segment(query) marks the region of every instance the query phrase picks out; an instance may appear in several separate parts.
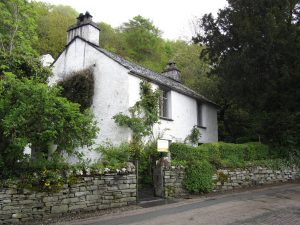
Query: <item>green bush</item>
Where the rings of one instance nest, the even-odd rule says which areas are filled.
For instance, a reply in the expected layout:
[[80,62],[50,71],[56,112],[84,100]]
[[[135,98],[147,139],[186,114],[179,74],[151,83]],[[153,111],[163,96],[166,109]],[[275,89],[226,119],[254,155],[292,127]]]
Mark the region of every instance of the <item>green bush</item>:
[[186,171],[186,176],[184,182],[184,184],[187,190],[192,193],[206,193],[211,191],[213,186],[212,177],[214,173],[214,170],[212,166],[209,162],[205,160],[200,160],[202,161],[194,161],[187,166]]
[[220,150],[219,143],[208,143],[197,147],[196,149],[197,151],[203,153],[201,154],[206,154],[202,157],[207,158],[208,161],[217,168],[221,168],[223,164],[222,162]]
[[65,161],[65,158],[59,154],[54,153],[54,154],[51,155],[51,159],[49,159],[47,155],[42,153],[40,153],[35,156],[35,157],[25,161],[22,166],[23,171],[33,172],[37,171],[48,170],[57,170],[62,171],[67,170],[69,169],[71,165]]
[[55,143],[57,146],[57,152],[66,152],[70,154],[75,154],[75,148],[82,146],[91,146],[94,142],[98,129],[90,111],[83,113],[79,112],[79,105],[70,102],[60,96],[60,89],[56,87],[41,83],[36,80],[22,79],[18,79],[11,73],[5,73],[1,75],[0,84],[0,178],[9,176],[11,174],[15,174],[15,170],[19,165],[19,161],[23,160],[23,150],[28,143],[31,143],[31,148],[36,153],[41,152],[45,152],[46,146],[50,143]]
[[130,148],[129,144],[125,143],[122,144],[118,146],[114,146],[110,144],[100,146],[95,150],[102,154],[101,162],[104,166],[108,166],[111,168],[119,168],[124,167],[126,163],[130,160]]
[[[196,147],[191,146],[180,143],[174,143],[170,145],[170,150],[172,158],[172,165],[178,166],[182,165],[186,167],[186,176],[184,182],[186,188],[190,193],[207,192],[211,191],[213,183],[212,182],[212,177],[216,168],[245,168],[261,166],[272,169],[282,169],[289,165],[287,161],[282,159],[269,159],[270,157],[269,147],[260,143],[252,143],[238,144],[218,142],[216,143],[209,143]],[[225,181],[227,177],[223,176],[221,181]]]
[[250,143],[246,143],[248,147],[248,154],[249,156],[248,161],[257,160],[262,160],[270,158],[271,154],[268,146],[257,142],[254,142]]
[[256,160],[263,160],[269,158],[269,150],[268,146],[258,143],[252,143],[238,144],[218,142],[216,143],[209,143],[196,147],[191,146],[180,143],[175,143],[171,144],[170,149],[172,157],[172,160],[182,161],[201,160],[205,159],[209,161],[213,165],[217,168],[228,168],[244,167],[245,162]]
[[138,169],[139,173],[139,182],[140,186],[138,187],[142,187],[144,185],[153,185],[152,174],[152,168],[154,168],[156,160],[158,160],[160,158],[160,154],[157,150],[157,142],[155,141],[151,141],[145,145],[143,151],[142,150],[140,156],[139,161],[139,165]]
[[60,82],[58,84],[63,87],[62,94],[62,96],[66,97],[69,101],[80,104],[80,108],[81,112],[89,108],[92,104],[93,97],[94,93],[94,79],[93,72],[92,68],[88,68],[83,70],[71,73],[66,76],[67,78]]
[[195,159],[199,159],[199,160],[208,158],[208,155],[206,149],[195,147],[181,143],[172,143],[169,148],[170,150],[172,159],[183,161],[190,161]]
[[[292,164],[293,166],[293,163],[293,162],[283,159],[269,159],[267,160],[259,160],[246,162],[245,167],[254,167],[259,166],[267,168],[274,170],[281,170],[288,167]],[[296,164],[294,164],[294,165],[298,165]]]

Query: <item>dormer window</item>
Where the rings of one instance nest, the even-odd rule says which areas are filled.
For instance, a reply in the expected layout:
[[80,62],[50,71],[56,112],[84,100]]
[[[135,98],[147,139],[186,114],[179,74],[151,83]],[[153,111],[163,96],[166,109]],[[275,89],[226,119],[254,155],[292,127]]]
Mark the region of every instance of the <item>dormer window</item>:
[[165,89],[161,89],[160,102],[159,101],[160,111],[160,117],[164,119],[171,119],[171,91]]

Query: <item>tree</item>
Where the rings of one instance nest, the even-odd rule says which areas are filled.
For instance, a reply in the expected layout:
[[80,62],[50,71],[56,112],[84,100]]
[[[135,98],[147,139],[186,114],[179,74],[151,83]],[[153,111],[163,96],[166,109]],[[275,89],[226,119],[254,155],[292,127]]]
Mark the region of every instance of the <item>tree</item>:
[[36,25],[34,19],[34,11],[31,4],[26,0],[10,0],[6,1],[1,1],[0,4],[0,47],[1,51],[11,54],[15,52],[25,54],[30,54],[35,53],[33,49],[33,45],[37,42]]
[[141,63],[147,66],[151,60],[156,59],[159,61],[160,57],[160,48],[162,44],[161,31],[156,27],[153,24],[150,20],[138,15],[121,26],[120,29],[124,37],[127,44],[126,48],[128,53],[129,58],[139,63]]
[[[244,135],[253,136],[267,142],[285,145],[289,142],[299,143],[299,139],[292,135],[286,135],[299,131],[299,126],[293,123],[299,119],[300,99],[299,87],[300,61],[300,55],[299,2],[295,0],[268,0],[256,1],[228,0],[228,6],[219,11],[217,19],[210,14],[202,16],[201,25],[203,32],[195,37],[194,41],[205,46],[202,56],[208,57],[213,68],[211,73],[219,78],[219,88],[223,100],[221,101],[222,107],[221,111],[223,118],[234,118],[226,116],[228,112],[240,115],[247,120],[242,122],[240,127],[234,128],[241,131],[245,130]],[[235,139],[244,134],[240,132],[239,136],[232,137]],[[226,125],[233,121],[223,121]],[[230,136],[231,131],[227,130]],[[236,121],[232,123],[240,123]]]
[[18,79],[11,73],[6,73],[1,77],[0,84],[0,167],[11,168],[18,163],[18,160],[22,157],[24,147],[30,143],[33,148],[42,151],[47,152],[47,145],[53,143],[58,145],[58,152],[63,150],[69,153],[73,153],[76,147],[93,144],[93,138],[95,138],[97,130],[91,114],[87,112],[84,114],[80,112],[79,105],[68,101],[64,98],[60,96],[60,89],[56,87],[50,87],[46,84],[40,83],[35,80],[30,80],[26,78]]
[[52,72],[50,69],[51,68],[43,67],[39,57],[29,56],[25,54],[20,54],[16,53],[10,54],[9,53],[0,51],[0,80],[2,75],[3,76],[5,72],[10,72],[17,75],[15,76],[18,78],[22,78],[35,79],[40,81],[41,82],[46,83],[49,76],[51,76]]
[[171,49],[171,53],[169,57],[173,59],[176,63],[178,68],[181,70],[181,74],[182,82],[186,85],[198,92],[213,100],[216,100],[216,91],[217,93],[216,84],[216,79],[213,77],[209,77],[208,74],[210,71],[210,67],[208,63],[203,60],[199,60],[199,54],[204,48],[194,44],[189,44],[183,41],[169,41]]
[[41,54],[50,54],[54,57],[58,57],[59,53],[62,51],[66,44],[66,31],[70,26],[74,24],[79,13],[75,10],[69,6],[59,5],[50,5],[43,3],[37,2],[33,2],[34,7],[37,12],[36,21],[38,27],[37,32],[39,41],[36,46],[37,51]]
[[100,35],[100,46],[110,51],[120,55],[124,57],[129,57],[129,55],[126,50],[127,43],[126,42],[123,33],[121,33],[119,29],[116,29],[114,28],[110,25],[106,23],[102,22],[98,23],[98,25],[101,30]]

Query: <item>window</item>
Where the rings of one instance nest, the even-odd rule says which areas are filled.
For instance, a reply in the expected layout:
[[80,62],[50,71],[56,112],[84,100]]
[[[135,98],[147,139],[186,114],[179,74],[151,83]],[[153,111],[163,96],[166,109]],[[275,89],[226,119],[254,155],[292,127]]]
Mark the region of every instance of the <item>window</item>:
[[202,115],[203,117],[202,112],[202,105],[199,101],[197,104],[197,126],[202,127],[203,127],[203,120]]
[[163,89],[161,89],[160,102],[160,117],[165,118],[169,118],[171,117],[170,106],[171,103],[170,98],[170,91]]

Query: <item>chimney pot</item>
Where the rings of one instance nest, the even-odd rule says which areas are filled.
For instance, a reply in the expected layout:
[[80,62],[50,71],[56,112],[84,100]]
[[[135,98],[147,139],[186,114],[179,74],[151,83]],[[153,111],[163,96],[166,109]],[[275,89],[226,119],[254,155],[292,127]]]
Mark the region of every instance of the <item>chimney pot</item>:
[[77,23],[70,27],[69,27],[68,31],[68,35],[67,44],[69,44],[74,38],[78,36],[95,45],[99,46],[99,35],[100,29],[99,29],[97,24],[92,21],[92,16],[87,10],[85,14],[81,13],[79,15],[77,18]]
[[180,70],[176,67],[176,64],[174,60],[169,60],[169,63],[168,61],[167,65],[163,71],[162,74],[163,75],[169,78],[178,82],[181,82],[181,74]]

